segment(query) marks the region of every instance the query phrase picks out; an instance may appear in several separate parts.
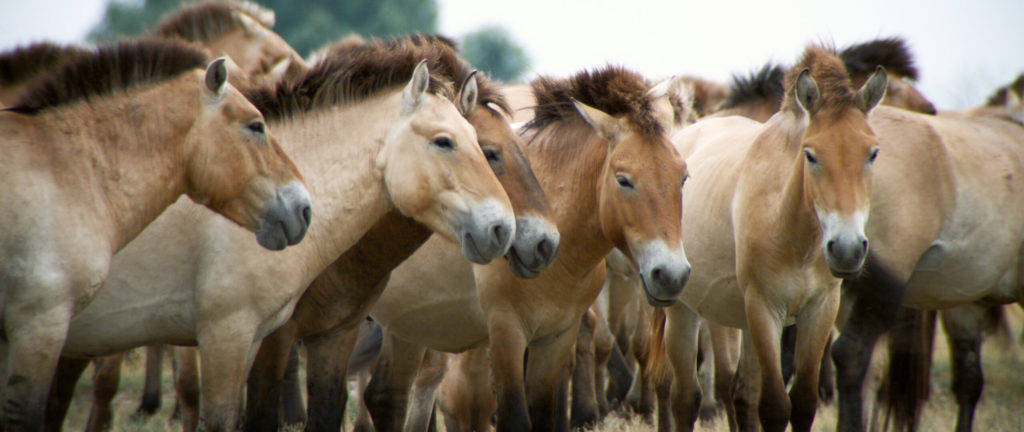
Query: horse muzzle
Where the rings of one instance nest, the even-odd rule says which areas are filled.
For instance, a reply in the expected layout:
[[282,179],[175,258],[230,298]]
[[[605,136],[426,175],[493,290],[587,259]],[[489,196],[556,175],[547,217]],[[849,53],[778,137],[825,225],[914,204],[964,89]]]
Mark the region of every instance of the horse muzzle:
[[454,230],[457,234],[464,257],[473,263],[486,264],[492,260],[505,254],[509,249],[516,231],[513,214],[504,207],[491,199],[472,207],[469,213],[462,220],[459,227]]
[[681,247],[676,251],[670,250],[660,241],[644,248],[643,252],[638,255],[638,266],[641,270],[640,274],[647,300],[652,306],[665,307],[674,304],[685,287],[690,275],[691,267]]
[[270,204],[266,207],[260,228],[256,233],[258,243],[263,247],[270,250],[282,250],[289,246],[297,244],[303,239],[311,223],[312,207],[309,195],[305,187],[299,181],[293,181],[278,190]]
[[509,262],[509,268],[517,277],[529,279],[539,276],[539,272],[549,266],[557,256],[560,240],[560,235],[556,226],[543,218],[531,217],[516,218],[516,234],[511,246],[505,256]]
[[868,251],[868,239],[862,235],[858,235],[836,236],[828,240],[825,245],[824,249],[827,264],[832,275],[839,278],[850,278],[858,275],[865,262]]

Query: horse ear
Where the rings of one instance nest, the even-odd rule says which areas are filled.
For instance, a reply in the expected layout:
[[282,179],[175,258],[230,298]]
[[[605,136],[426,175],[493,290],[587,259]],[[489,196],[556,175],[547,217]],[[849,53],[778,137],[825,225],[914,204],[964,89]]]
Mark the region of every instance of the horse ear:
[[292,61],[291,57],[287,56],[278,61],[275,65],[273,65],[267,74],[267,83],[275,83],[282,80],[282,79],[291,67]]
[[260,34],[261,24],[257,22],[254,18],[249,16],[248,14],[237,11],[232,11],[231,14],[240,25],[246,34],[250,36],[256,36]]
[[220,97],[223,93],[228,76],[227,68],[225,64],[227,58],[223,57],[220,57],[211,62],[206,69],[205,82],[205,86],[207,91],[211,92],[213,96]]
[[1020,95],[1011,88],[1007,88],[1006,100],[1004,106],[1008,111],[1013,119],[1024,124],[1024,104]]
[[467,117],[471,115],[475,108],[478,102],[479,92],[476,77],[477,70],[473,70],[464,81],[459,91],[459,95],[458,99],[459,103],[459,107],[462,112],[463,116]]
[[881,102],[885,95],[888,87],[887,80],[887,74],[885,70],[882,66],[878,66],[872,75],[857,93],[856,102],[857,106],[862,112],[867,113]]
[[576,109],[584,120],[596,130],[598,134],[613,144],[623,131],[623,127],[617,119],[600,110],[589,106],[573,99],[573,103]]
[[808,115],[812,115],[816,112],[818,103],[820,99],[819,89],[815,81],[810,75],[809,69],[804,69],[799,75],[797,79],[795,91],[795,99],[798,104]]
[[414,71],[411,79],[403,91],[403,100],[407,108],[414,108],[418,106],[422,100],[424,94],[425,94],[429,84],[429,72],[425,58],[419,62]]

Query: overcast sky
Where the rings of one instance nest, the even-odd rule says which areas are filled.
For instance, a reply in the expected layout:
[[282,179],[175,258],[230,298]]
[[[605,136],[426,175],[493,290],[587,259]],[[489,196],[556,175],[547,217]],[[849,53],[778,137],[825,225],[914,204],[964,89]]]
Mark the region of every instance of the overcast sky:
[[[769,61],[791,64],[808,43],[824,41],[841,47],[879,37],[905,36],[916,56],[921,75],[918,87],[941,108],[958,108],[980,104],[992,90],[1011,81],[1024,70],[1024,0],[862,0],[837,2],[825,0],[663,1],[644,0],[614,1],[522,0],[497,2],[482,0],[440,0],[440,31],[456,37],[491,23],[502,25],[524,46],[533,63],[528,79],[540,74],[566,75],[581,69],[613,63],[630,67],[652,77],[689,73],[725,82],[734,73],[744,74]],[[0,51],[35,40],[79,41],[101,17],[106,0],[0,0]]]

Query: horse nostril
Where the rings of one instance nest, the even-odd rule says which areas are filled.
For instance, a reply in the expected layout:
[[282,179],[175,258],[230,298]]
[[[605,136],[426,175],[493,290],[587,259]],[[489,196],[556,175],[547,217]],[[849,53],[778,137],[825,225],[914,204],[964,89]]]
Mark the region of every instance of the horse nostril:
[[835,241],[830,239],[827,243],[827,250],[831,255],[835,255],[834,247],[835,245]]
[[538,243],[537,248],[537,255],[541,260],[545,262],[549,261],[553,257],[554,249],[553,242],[549,240],[551,239],[545,238]]
[[311,221],[311,211],[312,213],[311,206],[306,205],[308,206],[304,206],[301,210],[301,215],[302,219],[307,227],[310,225]]
[[868,241],[866,239],[862,239],[864,240],[861,240],[861,249],[863,250],[867,250],[868,245]]
[[506,228],[504,224],[496,224],[491,228],[493,240],[500,246],[506,244],[510,236],[510,231]]

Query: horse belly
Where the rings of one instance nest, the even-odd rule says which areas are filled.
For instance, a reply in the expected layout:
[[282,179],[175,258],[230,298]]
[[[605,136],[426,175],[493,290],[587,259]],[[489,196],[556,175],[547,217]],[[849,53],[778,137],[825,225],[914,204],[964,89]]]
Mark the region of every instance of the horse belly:
[[920,259],[909,281],[904,303],[908,307],[927,309],[937,309],[950,307],[991,297],[1012,297],[1019,287],[1017,249],[1001,242],[972,241],[955,244],[943,242],[935,242]]

